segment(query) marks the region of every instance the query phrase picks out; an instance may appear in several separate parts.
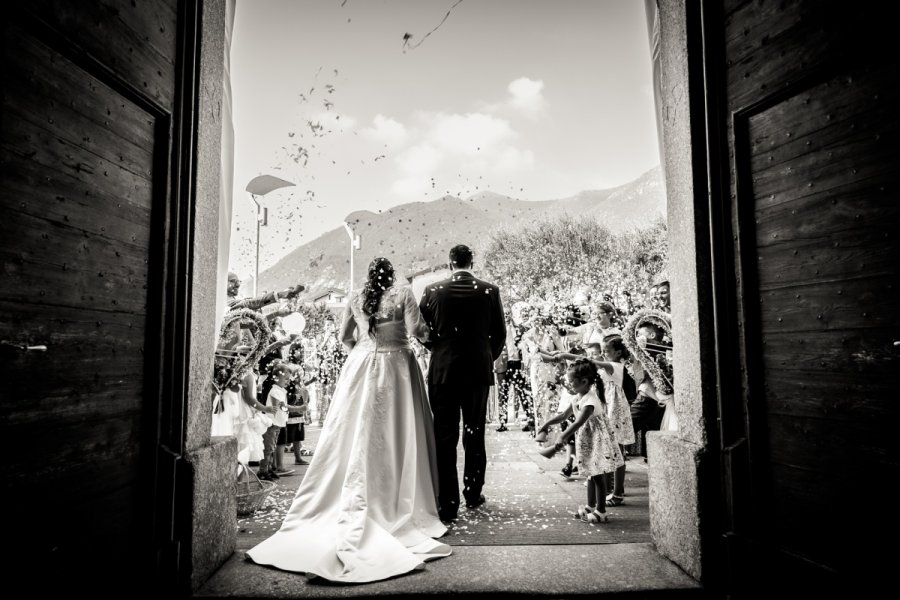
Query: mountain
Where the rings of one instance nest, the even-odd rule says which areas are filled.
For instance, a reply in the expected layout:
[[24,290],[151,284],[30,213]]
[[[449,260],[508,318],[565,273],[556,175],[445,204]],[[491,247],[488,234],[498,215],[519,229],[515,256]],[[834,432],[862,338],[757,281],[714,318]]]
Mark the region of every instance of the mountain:
[[[356,211],[345,219],[361,237],[361,248],[354,253],[354,282],[358,287],[364,279],[368,263],[377,255],[391,258],[399,277],[446,262],[448,249],[457,243],[465,243],[475,250],[477,262],[480,243],[496,227],[513,227],[517,224],[564,214],[598,219],[615,232],[635,227],[666,214],[666,202],[660,169],[658,165],[631,182],[612,189],[584,191],[572,197],[542,201],[523,201],[487,191],[462,199],[450,196],[427,202],[416,202],[397,206],[383,212]],[[305,283],[310,295],[331,287],[346,289],[349,275],[350,249],[349,237],[343,227],[339,227],[295,249],[260,275],[260,290],[282,289],[298,282]]]

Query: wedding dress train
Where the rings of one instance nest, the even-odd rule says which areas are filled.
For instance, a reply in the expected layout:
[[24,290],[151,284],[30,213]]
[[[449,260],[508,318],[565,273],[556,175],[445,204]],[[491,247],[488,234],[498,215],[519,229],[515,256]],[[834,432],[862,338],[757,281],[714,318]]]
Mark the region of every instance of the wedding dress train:
[[423,376],[406,335],[425,336],[427,331],[409,287],[388,289],[382,297],[374,339],[368,332],[368,316],[362,312],[360,296],[353,297],[345,313],[343,331],[351,331],[356,323],[356,340],[339,377],[314,456],[280,530],[246,554],[257,563],[341,582],[365,582],[383,579],[421,568],[426,560],[450,555],[450,547],[435,540],[447,531],[437,515],[437,484],[432,417]]

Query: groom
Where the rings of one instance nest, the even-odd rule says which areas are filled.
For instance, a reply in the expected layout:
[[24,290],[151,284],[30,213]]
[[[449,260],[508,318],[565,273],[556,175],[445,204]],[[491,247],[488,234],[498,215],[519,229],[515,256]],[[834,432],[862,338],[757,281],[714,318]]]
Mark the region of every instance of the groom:
[[470,509],[486,502],[481,492],[485,481],[486,456],[484,434],[488,393],[493,381],[493,362],[500,354],[506,339],[504,316],[498,287],[472,275],[473,253],[466,245],[456,245],[449,252],[451,278],[427,286],[420,303],[420,310],[431,331],[427,347],[432,351],[428,373],[428,393],[434,417],[439,487],[439,517],[446,522],[456,518],[460,502],[456,452],[460,432],[459,420],[462,413],[465,460],[463,494]]

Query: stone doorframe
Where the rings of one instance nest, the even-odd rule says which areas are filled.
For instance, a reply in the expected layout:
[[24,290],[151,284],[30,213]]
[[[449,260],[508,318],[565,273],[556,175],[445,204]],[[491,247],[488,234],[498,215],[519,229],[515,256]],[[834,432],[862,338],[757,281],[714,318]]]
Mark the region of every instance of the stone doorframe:
[[[717,408],[709,212],[707,193],[702,50],[699,3],[682,0],[659,0],[663,142],[662,163],[667,191],[673,331],[677,344],[675,356],[675,395],[680,431],[647,435],[651,534],[659,552],[704,584],[721,565],[712,549],[718,543],[720,494],[719,451],[713,451]],[[180,535],[182,551],[190,555],[191,572],[178,574],[190,589],[196,590],[235,551],[237,523],[233,487],[237,451],[235,438],[212,438],[209,384],[218,325],[208,316],[216,314],[221,148],[223,126],[222,113],[226,0],[202,0],[202,21],[195,212],[190,329],[190,386],[184,425],[186,458],[190,475],[174,498],[185,519]]]

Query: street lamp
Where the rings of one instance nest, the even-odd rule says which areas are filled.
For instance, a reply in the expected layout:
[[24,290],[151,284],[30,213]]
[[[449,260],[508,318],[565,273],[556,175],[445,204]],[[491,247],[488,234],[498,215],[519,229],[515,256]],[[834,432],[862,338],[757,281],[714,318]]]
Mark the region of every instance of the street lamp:
[[350,272],[348,296],[348,299],[353,289],[354,249],[360,249],[361,243],[361,239],[359,235],[355,235],[349,224],[345,221],[343,225],[350,239]]
[[248,184],[245,190],[249,192],[257,210],[256,252],[255,263],[254,288],[253,294],[255,297],[258,293],[259,265],[260,229],[260,225],[267,225],[267,208],[261,206],[260,202],[257,200],[257,196],[264,196],[272,191],[286,187],[294,186],[296,184],[271,175],[261,175],[252,179]]

